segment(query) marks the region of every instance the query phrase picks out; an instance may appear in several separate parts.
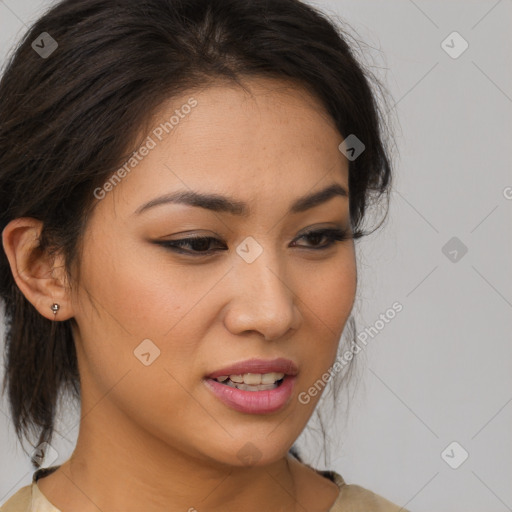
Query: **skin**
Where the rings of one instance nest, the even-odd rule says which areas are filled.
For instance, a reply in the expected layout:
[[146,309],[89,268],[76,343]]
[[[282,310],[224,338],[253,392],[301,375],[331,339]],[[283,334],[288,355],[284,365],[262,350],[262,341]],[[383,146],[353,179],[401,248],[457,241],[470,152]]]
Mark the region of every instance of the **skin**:
[[[3,231],[3,243],[19,288],[44,317],[54,319],[50,306],[54,301],[62,306],[54,320],[76,319],[74,330],[82,389],[82,414],[77,445],[71,457],[55,472],[37,482],[42,492],[61,512],[154,511],[327,511],[339,495],[338,486],[286,454],[314,411],[320,393],[307,404],[299,403],[298,394],[307,389],[334,363],[339,338],[354,304],[357,276],[353,239],[342,241],[323,251],[310,248],[323,245],[326,239],[298,238],[305,228],[350,227],[349,198],[337,196],[303,213],[287,214],[289,205],[299,197],[336,182],[348,190],[348,162],[337,147],[343,139],[317,99],[297,86],[281,81],[253,77],[244,83],[250,93],[235,85],[218,84],[186,94],[162,106],[154,117],[158,125],[193,96],[199,103],[96,207],[85,231],[79,281],[65,277],[63,256],[53,259],[34,250],[41,223],[33,218],[15,219]],[[243,414],[224,405],[204,385],[203,378],[214,370],[254,357],[291,359],[300,367],[293,396],[284,408],[271,414]],[[248,203],[252,213],[246,218],[181,204],[162,204],[136,216],[137,207],[160,195],[182,189],[226,195]],[[153,243],[155,239],[177,240],[184,234],[218,237],[229,250],[198,257],[182,255]],[[234,250],[249,235],[263,247],[263,253],[249,265]],[[145,339],[150,339],[162,353],[147,367],[132,352]],[[258,449],[260,459],[249,467],[236,454],[249,441]]]

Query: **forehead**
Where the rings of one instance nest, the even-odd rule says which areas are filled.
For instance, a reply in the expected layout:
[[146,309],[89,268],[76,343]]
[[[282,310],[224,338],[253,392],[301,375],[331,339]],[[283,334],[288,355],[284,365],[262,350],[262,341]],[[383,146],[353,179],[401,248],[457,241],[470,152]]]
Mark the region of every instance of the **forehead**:
[[320,101],[303,89],[284,82],[266,79],[254,79],[243,83],[243,87],[230,83],[222,83],[196,90],[191,90],[162,105],[153,115],[145,142],[151,140],[152,147],[115,189],[113,195],[125,197],[124,203],[131,205],[148,200],[157,192],[164,193],[179,189],[225,193],[255,202],[259,200],[282,201],[285,196],[299,196],[324,179],[331,182],[333,177],[348,190],[348,162],[338,148],[342,138]]
[[293,139],[298,143],[307,142],[309,148],[318,147],[325,150],[329,142],[325,140],[326,135],[337,138],[339,134],[332,119],[325,110],[321,102],[302,87],[288,82],[261,78],[254,78],[243,82],[239,85],[231,82],[214,84],[208,87],[182,95],[163,105],[156,113],[154,125],[169,118],[169,114],[187,103],[193,95],[198,104],[190,114],[181,120],[174,133],[186,132],[188,142],[207,149],[229,150],[233,151],[240,147],[248,151],[255,145],[274,147],[281,145],[283,150],[293,145]]

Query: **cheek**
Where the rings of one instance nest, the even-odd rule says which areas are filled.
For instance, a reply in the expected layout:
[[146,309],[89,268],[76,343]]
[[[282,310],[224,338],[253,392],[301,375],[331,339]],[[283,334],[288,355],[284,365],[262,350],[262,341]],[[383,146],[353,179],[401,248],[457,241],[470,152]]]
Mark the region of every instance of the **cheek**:
[[[355,259],[348,254],[345,258],[333,260],[332,264],[317,267],[315,271],[310,272],[307,279],[303,280],[298,294],[302,303],[302,310],[306,326],[303,360],[308,361],[301,383],[302,390],[311,386],[334,363],[342,333],[353,307],[357,284],[357,273]],[[311,398],[312,404],[316,402],[319,396],[315,399]]]
[[189,371],[197,346],[191,332],[197,325],[181,320],[197,301],[196,294],[200,292],[200,283],[193,283],[190,276],[186,276],[167,265],[165,259],[160,258],[158,262],[145,260],[133,250],[116,250],[116,240],[109,244],[105,241],[83,251],[87,256],[82,260],[80,293],[76,317],[79,328],[79,358],[84,386],[85,400],[92,404],[97,403],[108,391],[109,401],[137,422],[156,432],[163,424],[172,431],[180,431],[179,423],[191,410],[189,388],[191,376]]
[[[101,238],[97,237],[95,243],[85,248],[81,272],[82,285],[76,317],[85,354],[91,372],[95,372],[95,380],[101,380],[103,386],[111,385],[129,368],[143,366],[137,355],[147,345],[150,349],[150,361],[156,356],[155,363],[174,370],[189,367],[199,348],[199,342],[205,334],[201,331],[205,322],[198,322],[196,318],[207,318],[208,301],[200,302],[219,277],[200,264],[186,271],[183,266],[172,262],[165,251],[139,242],[131,245],[115,238],[115,234]],[[186,380],[191,376],[184,372],[182,378]],[[162,375],[169,380],[169,374]]]
[[317,323],[324,337],[330,339],[342,331],[354,304],[357,282],[357,276],[355,260],[349,251],[344,258],[334,259],[328,264],[319,265],[302,274],[307,276],[299,281],[300,287],[297,293],[303,303],[303,312],[310,315],[311,321]]
[[[201,286],[199,276],[193,272],[186,272],[171,263],[171,258],[167,259],[164,251],[156,250],[148,244],[140,243],[131,245],[115,238],[104,244],[98,243],[88,249],[86,254],[94,254],[93,258],[85,258],[82,268],[82,280],[86,285],[93,302],[100,303],[99,312],[102,317],[96,320],[112,333],[117,331],[120,336],[130,335],[131,340],[152,336],[159,337],[170,330],[176,322],[193,305],[196,289]],[[85,310],[86,304],[82,300],[82,306]],[[84,295],[85,301],[89,295]]]

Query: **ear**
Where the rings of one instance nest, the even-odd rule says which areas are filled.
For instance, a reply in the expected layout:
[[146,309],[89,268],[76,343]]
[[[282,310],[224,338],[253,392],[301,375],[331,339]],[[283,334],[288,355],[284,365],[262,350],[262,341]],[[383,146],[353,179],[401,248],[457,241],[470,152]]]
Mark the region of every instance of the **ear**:
[[[18,287],[27,299],[38,311],[42,315],[51,320],[66,320],[74,316],[70,298],[70,292],[64,268],[64,258],[59,254],[51,256],[41,250],[39,240],[43,225],[41,221],[31,218],[17,218],[9,223],[4,229],[2,235],[3,246],[9,262],[13,276]],[[55,316],[51,308],[53,303],[59,304],[60,308]]]

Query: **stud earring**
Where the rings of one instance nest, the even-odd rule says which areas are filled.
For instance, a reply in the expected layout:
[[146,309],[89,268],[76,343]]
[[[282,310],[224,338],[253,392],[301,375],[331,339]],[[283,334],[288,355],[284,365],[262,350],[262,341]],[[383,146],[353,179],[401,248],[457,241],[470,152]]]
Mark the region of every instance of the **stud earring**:
[[52,304],[51,308],[54,314],[54,316],[55,316],[60,308],[60,305],[56,303],[55,303],[53,304]]

